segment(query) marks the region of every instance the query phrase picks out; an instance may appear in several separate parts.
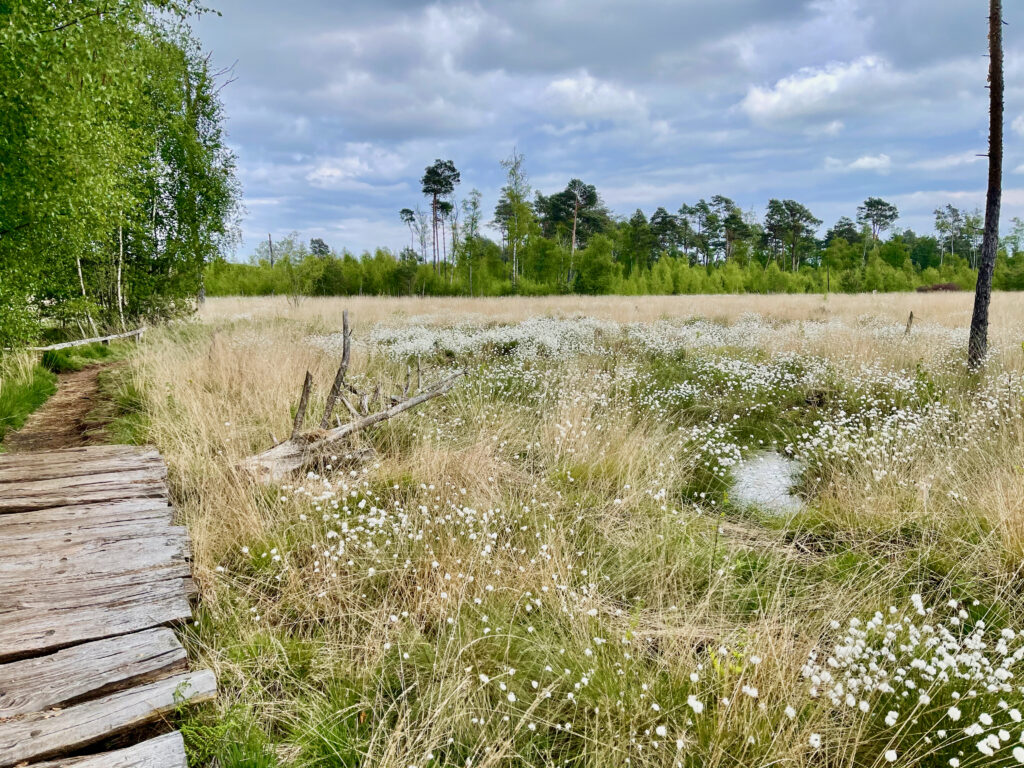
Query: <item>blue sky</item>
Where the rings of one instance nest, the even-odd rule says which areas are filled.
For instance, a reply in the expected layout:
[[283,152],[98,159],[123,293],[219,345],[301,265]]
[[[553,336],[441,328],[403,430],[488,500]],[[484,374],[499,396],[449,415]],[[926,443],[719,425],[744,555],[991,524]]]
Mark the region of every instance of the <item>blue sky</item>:
[[[969,0],[530,0],[425,3],[402,0],[211,0],[222,16],[206,15],[192,24],[217,66],[234,65],[235,80],[223,90],[230,143],[237,155],[246,208],[240,257],[269,233],[321,237],[338,250],[404,246],[409,237],[396,212],[425,202],[418,186],[424,167],[438,157],[452,159],[463,174],[457,197],[477,187],[490,214],[503,179],[499,161],[515,148],[525,155],[530,184],[546,194],[561,189],[572,176],[596,185],[612,212],[624,216],[723,194],[760,214],[770,197],[798,199],[829,225],[870,195],[895,201],[902,214],[899,226],[931,231],[935,206],[981,207],[985,192],[987,130],[986,2]],[[1024,214],[1024,3],[1006,2],[1007,119],[1003,222]]]

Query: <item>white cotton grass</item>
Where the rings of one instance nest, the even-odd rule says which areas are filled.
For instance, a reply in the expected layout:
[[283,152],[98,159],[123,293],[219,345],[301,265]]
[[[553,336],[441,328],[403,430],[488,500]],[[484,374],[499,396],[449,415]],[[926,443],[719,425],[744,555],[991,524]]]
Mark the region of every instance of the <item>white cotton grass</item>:
[[[901,321],[818,316],[783,322],[760,315],[634,322],[631,307],[615,320],[571,316],[522,323],[434,316],[428,321],[358,311],[350,377],[368,390],[401,393],[408,354],[418,354],[425,382],[465,365],[471,373],[454,392],[344,446],[323,466],[266,496],[235,474],[237,458],[285,434],[305,369],[314,372],[314,416],[334,376],[337,323],[302,306],[275,320],[244,319],[203,331],[185,344],[160,330],[138,364],[156,440],[167,457],[193,533],[206,610],[194,648],[224,673],[223,685],[280,752],[314,764],[346,734],[368,763],[448,764],[561,764],[571,759],[609,765],[851,764],[853,753],[878,768],[892,749],[898,766],[939,756],[942,764],[984,765],[986,748],[1009,764],[1019,733],[1019,693],[958,689],[959,699],[924,684],[913,666],[893,694],[843,688],[838,705],[800,672],[812,644],[823,665],[845,639],[851,610],[867,625],[878,608],[887,624],[938,625],[943,583],[889,612],[888,602],[932,571],[915,552],[948,556],[983,589],[1012,567],[1010,524],[1018,478],[1014,448],[1021,413],[1019,369],[995,366],[964,390],[956,364],[963,331],[922,326],[905,339]],[[800,463],[800,510],[780,518],[740,508],[733,484],[751,458],[766,450]],[[946,610],[964,632],[975,631],[970,603]],[[990,658],[998,638],[985,628],[985,649],[963,649]],[[984,538],[950,539],[954,524]],[[377,457],[362,463],[357,450],[373,446]]]
[[[958,762],[967,765],[977,754],[988,759],[1006,754],[1024,742],[1020,711],[1006,702],[1024,698],[1024,636],[1012,629],[992,630],[979,618],[969,628],[965,623],[966,612],[954,601],[938,610],[926,606],[920,594],[914,594],[904,610],[892,607],[863,620],[853,617],[825,650],[812,652],[802,671],[810,698],[844,716],[863,723],[856,727],[875,736],[881,743],[897,741],[910,747],[904,750],[886,749],[884,760],[895,762],[898,755]],[[961,755],[965,738],[975,749],[967,756]]]

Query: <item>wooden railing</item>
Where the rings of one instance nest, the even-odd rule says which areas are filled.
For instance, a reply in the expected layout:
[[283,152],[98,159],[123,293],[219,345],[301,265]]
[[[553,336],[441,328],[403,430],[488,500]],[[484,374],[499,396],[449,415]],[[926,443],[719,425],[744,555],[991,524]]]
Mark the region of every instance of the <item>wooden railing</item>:
[[123,333],[59,343],[46,346],[32,347],[26,348],[30,351],[40,351],[38,352],[64,349],[96,343],[109,343],[110,341],[133,337],[141,337],[146,329],[144,327]]

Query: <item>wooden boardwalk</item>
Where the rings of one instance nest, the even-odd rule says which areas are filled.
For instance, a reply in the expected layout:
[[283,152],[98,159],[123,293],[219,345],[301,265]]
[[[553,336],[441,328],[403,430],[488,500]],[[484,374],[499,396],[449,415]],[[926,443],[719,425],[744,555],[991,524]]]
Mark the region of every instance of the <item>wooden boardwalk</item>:
[[189,672],[185,652],[170,627],[191,618],[190,548],[186,529],[174,525],[165,482],[166,467],[156,450],[126,446],[95,446],[0,456],[0,767],[58,768],[186,768],[182,735],[169,731],[168,717],[183,704],[205,701],[215,696],[215,679],[209,670]]

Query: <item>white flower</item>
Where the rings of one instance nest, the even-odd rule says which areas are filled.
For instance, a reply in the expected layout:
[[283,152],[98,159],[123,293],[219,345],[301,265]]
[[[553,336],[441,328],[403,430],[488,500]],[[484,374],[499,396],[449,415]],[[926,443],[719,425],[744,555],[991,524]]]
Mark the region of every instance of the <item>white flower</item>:
[[813,749],[817,749],[821,747],[821,738],[820,734],[816,733],[812,733],[809,738],[809,744]]
[[784,711],[785,716],[790,719],[794,719],[796,715],[796,711],[791,705],[787,705]]
[[948,716],[955,721],[959,720],[961,716],[961,710],[955,706],[951,706],[947,711]]
[[701,714],[704,709],[704,704],[700,701],[692,694],[688,696],[687,703],[695,714]]
[[1012,750],[1012,754],[1014,758],[1018,764],[1024,764],[1024,747],[1018,746]]
[[667,735],[667,728],[663,725],[658,725],[655,729],[656,735],[663,738]]
[[890,749],[885,752],[884,755],[885,760],[889,762],[895,762],[898,756],[895,750]]
[[898,721],[899,713],[895,711],[889,711],[885,718],[885,724],[890,727],[894,725]]

